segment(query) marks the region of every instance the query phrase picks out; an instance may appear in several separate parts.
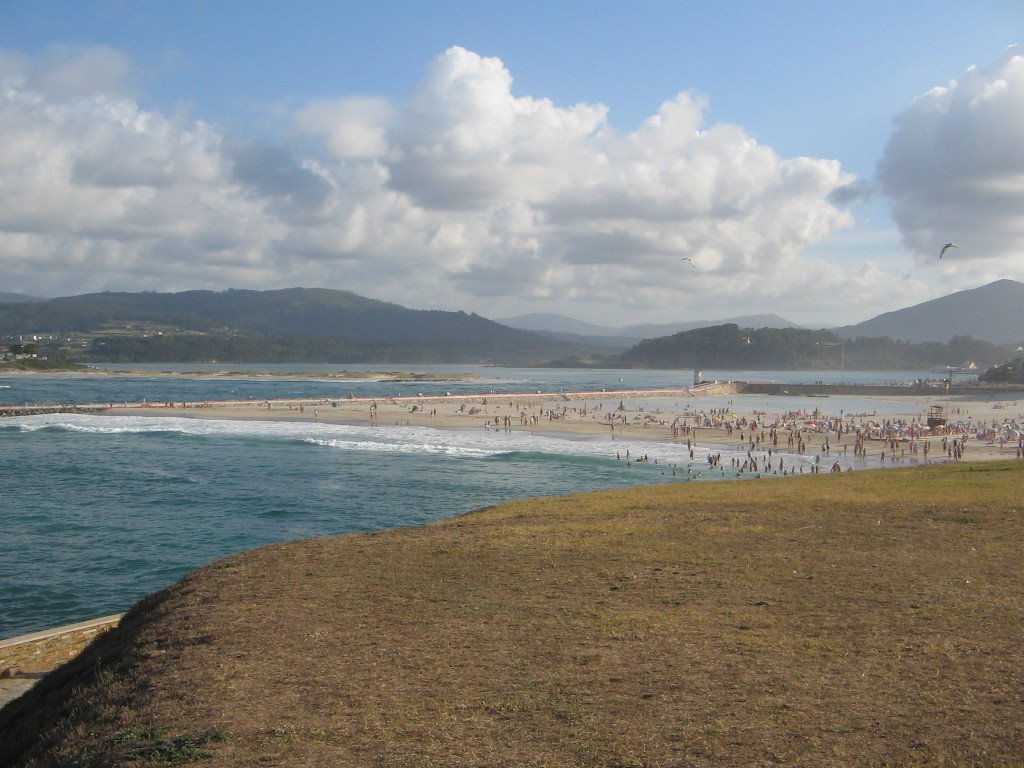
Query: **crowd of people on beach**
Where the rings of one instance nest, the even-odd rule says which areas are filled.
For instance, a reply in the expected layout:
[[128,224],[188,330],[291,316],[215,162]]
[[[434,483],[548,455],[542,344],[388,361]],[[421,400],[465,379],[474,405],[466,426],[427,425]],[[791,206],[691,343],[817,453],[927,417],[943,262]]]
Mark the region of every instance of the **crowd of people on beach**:
[[[831,473],[868,465],[873,456],[882,466],[962,460],[971,442],[1013,449],[1017,459],[1024,459],[1024,414],[999,419],[975,420],[964,407],[949,410],[950,421],[939,428],[929,427],[924,416],[880,418],[877,412],[826,414],[820,408],[788,410],[772,413],[754,408],[742,414],[733,399],[709,408],[694,408],[688,403],[669,410],[654,406],[639,391],[633,399],[581,401],[581,393],[492,395],[414,398],[383,398],[381,402],[389,408],[388,424],[395,414],[407,413],[436,419],[445,403],[456,406],[443,416],[483,418],[484,429],[506,431],[579,425],[606,426],[612,438],[640,438],[686,445],[688,477],[716,470],[720,475],[728,469],[739,475],[818,473],[826,465]],[[287,411],[320,422],[320,408],[348,408],[343,417],[358,409],[371,424],[381,424],[382,405],[375,399],[321,399],[246,402],[144,403],[123,407],[202,409],[260,407],[268,412]],[[666,465],[663,458],[641,457],[627,459],[627,464],[651,463],[682,472],[682,466]],[[399,418],[395,425],[410,424],[409,419]],[[566,403],[550,403],[558,397]]]
[[[839,450],[848,459],[851,449],[860,466],[866,466],[869,453],[876,453],[881,464],[930,463],[938,449],[940,458],[951,461],[962,461],[969,440],[997,441],[1002,449],[1009,440],[1016,442],[1016,458],[1024,458],[1024,432],[1018,419],[1009,418],[986,423],[958,420],[937,429],[926,426],[924,417],[880,419],[875,414],[825,415],[819,408],[771,414],[755,410],[748,416],[738,415],[728,407],[686,412],[670,421],[662,416],[661,408],[647,413],[641,405],[632,413],[621,400],[618,407],[602,414],[603,421],[613,426],[631,426],[643,429],[666,427],[674,443],[685,441],[690,459],[694,460],[698,430],[703,430],[702,439],[710,444],[722,444],[738,438],[738,456],[730,457],[729,465],[736,475],[770,473],[776,476],[822,472],[823,460],[832,459],[829,472],[851,471],[854,465],[832,455]],[[546,411],[548,420],[570,420],[603,411],[603,404],[592,407],[566,407]],[[722,452],[706,454],[707,467],[724,472],[721,462]],[[780,443],[784,443],[787,454],[808,458],[794,460],[790,467],[779,451]],[[955,409],[953,416],[964,416],[963,409]],[[522,423],[535,423],[536,415],[526,419]],[[646,455],[634,461],[651,461]],[[687,474],[694,474],[690,463]]]

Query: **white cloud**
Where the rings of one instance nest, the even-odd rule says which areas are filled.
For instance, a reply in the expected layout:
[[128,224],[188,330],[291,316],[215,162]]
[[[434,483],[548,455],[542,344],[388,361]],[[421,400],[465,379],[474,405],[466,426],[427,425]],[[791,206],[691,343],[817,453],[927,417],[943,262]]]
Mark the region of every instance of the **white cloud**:
[[23,68],[29,87],[54,99],[78,99],[84,97],[126,92],[131,73],[129,60],[121,52],[106,46],[86,46],[54,45],[47,48],[43,55]]
[[[131,290],[315,285],[342,288],[415,306],[462,308],[493,316],[542,309],[635,321],[687,316],[699,310],[722,315],[859,306],[863,294],[881,303],[893,279],[879,270],[856,274],[801,252],[851,223],[851,216],[835,204],[857,181],[834,160],[780,156],[735,125],[706,125],[707,98],[681,92],[632,133],[616,130],[602,104],[555,105],[549,99],[514,95],[511,76],[500,60],[453,47],[435,59],[407,102],[394,105],[375,97],[346,97],[313,101],[294,113],[295,130],[322,143],[321,151],[236,139],[203,122],[140,108],[122,86],[131,73],[122,56],[108,49],[79,49],[37,59],[0,53],[0,271],[25,290],[49,295],[111,288]],[[1001,102],[1004,92],[995,87],[975,94],[989,103]],[[684,255],[696,261],[696,271],[680,261]]]
[[329,150],[334,157],[341,159],[375,158],[384,155],[388,148],[386,132],[393,116],[393,109],[387,100],[373,97],[354,97],[332,100],[318,100],[305,105],[295,116],[294,123],[300,132],[323,137]]
[[[960,80],[927,91],[896,118],[896,127],[878,169],[883,191],[892,199],[894,215],[907,247],[917,255],[919,263],[933,263],[943,269],[950,284],[968,279],[973,284],[983,277],[1024,277],[1024,165],[1024,46],[1013,46],[991,67],[970,67]],[[952,239],[961,247],[938,265],[940,246]]]

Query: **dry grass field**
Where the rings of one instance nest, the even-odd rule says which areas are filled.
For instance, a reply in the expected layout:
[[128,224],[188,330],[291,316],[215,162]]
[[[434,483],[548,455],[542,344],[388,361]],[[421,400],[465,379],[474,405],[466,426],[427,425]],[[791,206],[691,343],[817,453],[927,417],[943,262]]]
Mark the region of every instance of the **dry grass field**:
[[212,564],[135,606],[120,626],[0,713],[0,766],[131,766],[193,763],[214,766],[363,766],[409,768],[448,766],[981,766],[1024,765],[1024,465],[1002,462],[761,481],[682,484],[510,503],[423,528],[301,541],[248,552]]

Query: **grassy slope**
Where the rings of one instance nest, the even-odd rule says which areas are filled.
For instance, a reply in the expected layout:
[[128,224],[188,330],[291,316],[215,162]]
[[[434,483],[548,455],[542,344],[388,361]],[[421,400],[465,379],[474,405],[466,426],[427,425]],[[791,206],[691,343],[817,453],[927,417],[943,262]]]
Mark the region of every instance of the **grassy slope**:
[[213,564],[139,604],[116,630],[0,714],[0,764],[139,765],[126,758],[211,755],[202,766],[273,765],[433,766],[446,765],[658,766],[677,765],[1017,765],[1024,754],[1024,666],[1021,486],[1024,465],[1001,463],[716,484],[683,484],[505,504],[424,528],[311,540],[248,552]]

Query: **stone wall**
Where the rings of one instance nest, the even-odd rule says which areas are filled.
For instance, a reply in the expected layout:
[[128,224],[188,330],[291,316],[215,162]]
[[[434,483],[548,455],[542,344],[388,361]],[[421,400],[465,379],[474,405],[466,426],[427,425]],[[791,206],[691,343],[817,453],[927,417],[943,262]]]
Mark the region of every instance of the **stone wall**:
[[117,625],[121,617],[121,613],[75,624],[67,625],[0,641],[0,677],[12,677],[22,674],[46,672],[74,657],[99,634]]
[[694,386],[687,391],[692,395],[699,396],[718,396],[738,394],[740,390],[740,386],[737,382],[727,381],[723,382],[715,381],[707,381]]

